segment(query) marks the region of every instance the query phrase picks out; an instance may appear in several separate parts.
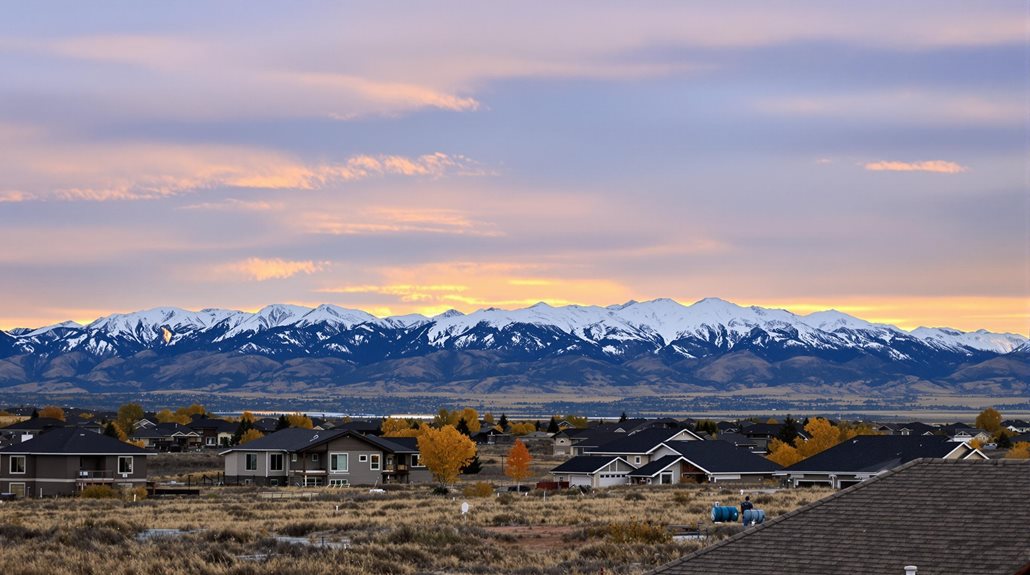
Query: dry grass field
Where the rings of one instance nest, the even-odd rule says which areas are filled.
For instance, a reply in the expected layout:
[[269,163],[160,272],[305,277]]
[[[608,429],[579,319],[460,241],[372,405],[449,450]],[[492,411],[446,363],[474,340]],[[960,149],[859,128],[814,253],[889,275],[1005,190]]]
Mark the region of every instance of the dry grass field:
[[[435,494],[430,486],[399,487],[376,495],[363,488],[264,490],[226,487],[205,489],[200,497],[137,501],[71,498],[0,503],[0,573],[49,575],[96,574],[306,574],[552,574],[639,573],[697,548],[698,542],[673,542],[665,527],[671,524],[706,524],[710,542],[737,532],[739,525],[713,525],[706,519],[713,502],[738,503],[739,490],[697,485],[608,490],[587,494],[468,496],[461,493],[464,483],[446,495]],[[821,489],[755,494],[752,498],[771,518],[829,494]],[[143,537],[151,529],[182,530],[184,534]],[[464,519],[459,511],[462,501],[470,502],[471,512]]]

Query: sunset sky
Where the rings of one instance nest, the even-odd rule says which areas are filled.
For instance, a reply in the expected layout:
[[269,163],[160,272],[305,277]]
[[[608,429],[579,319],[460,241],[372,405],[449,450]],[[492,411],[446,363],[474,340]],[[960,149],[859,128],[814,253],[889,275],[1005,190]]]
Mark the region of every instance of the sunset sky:
[[245,2],[16,2],[5,5],[0,34],[0,330],[161,306],[256,309],[270,303],[337,304],[381,315],[564,303],[601,304],[666,297],[688,303],[707,296],[805,313],[833,307],[876,322],[1030,332],[1030,148],[1030,16],[1025,2],[827,2]]

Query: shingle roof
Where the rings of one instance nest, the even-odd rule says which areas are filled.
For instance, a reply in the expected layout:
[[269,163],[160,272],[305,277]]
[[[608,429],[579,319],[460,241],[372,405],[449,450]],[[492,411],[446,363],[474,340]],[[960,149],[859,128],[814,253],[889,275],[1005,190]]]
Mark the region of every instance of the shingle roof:
[[784,469],[788,472],[874,472],[893,468],[918,458],[942,458],[963,444],[949,441],[945,436],[912,436],[884,435],[882,436],[858,436],[837,445]]
[[362,434],[357,436],[382,449],[387,452],[396,453],[418,453],[417,438],[413,437],[396,437],[386,438],[373,435],[364,435]]
[[616,456],[577,456],[570,459],[558,466],[552,469],[550,473],[592,473],[605,466],[615,460],[620,458]]
[[165,422],[150,427],[140,428],[134,431],[130,436],[134,438],[163,438],[170,437],[177,433],[185,435],[191,434],[199,437],[199,433],[190,427],[174,422]]
[[679,453],[696,466],[713,473],[770,473],[782,469],[779,465],[746,449],[740,448],[731,443],[720,440],[710,441],[671,441],[664,444]]
[[601,453],[625,454],[636,453],[648,453],[660,444],[684,430],[663,428],[652,428],[642,430],[638,432],[626,435],[611,441],[589,450],[590,452]]
[[[903,575],[905,565],[917,565],[919,575],[1013,575],[1030,566],[1030,468],[1030,461],[998,460],[926,460],[916,461],[760,525],[652,571],[668,575],[715,573],[746,575],[785,573],[796,575],[833,575],[838,574]],[[988,544],[976,544],[970,540],[970,533],[986,534]]]
[[681,460],[683,456],[677,455],[668,455],[660,458],[645,465],[630,473],[631,476],[638,477],[651,477],[663,471],[677,461]]
[[240,424],[221,419],[201,417],[194,419],[187,426],[194,430],[213,429],[220,433],[234,433]]
[[94,454],[149,455],[154,453],[123,442],[111,437],[80,428],[72,427],[65,427],[52,430],[41,434],[29,440],[0,450],[0,453],[11,454]]
[[39,417],[14,423],[3,428],[3,430],[40,430],[48,428],[62,428],[68,425],[62,420],[50,418]]
[[408,438],[383,438],[372,435],[366,435],[351,431],[341,429],[325,430],[316,430],[297,428],[288,428],[221,452],[226,453],[233,451],[280,451],[295,452],[345,436],[350,436],[366,442],[388,452],[397,453],[418,453],[417,447],[409,447]]

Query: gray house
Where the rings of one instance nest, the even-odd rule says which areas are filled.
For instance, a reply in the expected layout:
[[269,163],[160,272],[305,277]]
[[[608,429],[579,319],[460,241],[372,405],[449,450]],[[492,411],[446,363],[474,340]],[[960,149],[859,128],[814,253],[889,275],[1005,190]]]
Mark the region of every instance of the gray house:
[[266,485],[322,486],[369,485],[387,483],[414,483],[431,481],[431,474],[420,462],[415,438],[383,438],[347,430],[313,430],[292,428],[282,430],[253,441],[221,452],[224,460],[226,482]]
[[12,493],[18,496],[41,497],[60,495],[73,495],[88,485],[108,485],[114,487],[145,487],[147,480],[147,457],[154,453],[109,437],[76,427],[69,427],[50,430],[31,439],[0,450],[0,492]]

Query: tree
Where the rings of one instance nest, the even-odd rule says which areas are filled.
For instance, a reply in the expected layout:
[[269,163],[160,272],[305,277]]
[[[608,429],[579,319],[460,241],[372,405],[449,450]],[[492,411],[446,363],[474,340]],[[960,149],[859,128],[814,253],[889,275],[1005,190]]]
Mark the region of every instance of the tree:
[[280,415],[277,421],[277,423],[274,431],[278,431],[289,428],[290,426],[289,422],[286,415]]
[[508,430],[509,424],[508,420],[505,414],[503,413],[498,421],[498,425],[501,431],[503,432]]
[[381,427],[381,432],[384,437],[402,437],[401,433],[406,432],[411,428],[408,422],[399,418],[390,418],[388,417],[383,420]]
[[784,467],[787,467],[802,460],[803,459],[797,448],[777,438],[774,438],[769,441],[767,459],[776,463]]
[[519,436],[528,434],[534,432],[536,429],[533,423],[525,422],[527,423],[515,423],[510,426],[510,433]]
[[244,433],[240,436],[239,444],[244,444],[264,437],[263,433],[257,429],[251,428]]
[[521,481],[531,476],[531,472],[529,467],[532,457],[524,443],[520,439],[516,439],[514,444],[508,454],[505,469],[505,474],[512,479],[519,485]]
[[242,418],[238,425],[230,440],[230,445],[239,445],[248,431],[254,430],[253,423],[253,419]]
[[478,433],[481,429],[481,425],[478,413],[474,408],[466,407],[460,412],[460,419],[465,421],[471,435]]
[[482,470],[482,464],[477,453],[470,462],[461,469],[461,474],[466,475],[471,475],[480,473]]
[[452,483],[456,480],[461,469],[468,465],[476,455],[476,446],[472,440],[458,432],[454,426],[446,425],[438,429],[427,426],[423,426],[418,438],[418,447],[420,454],[420,462],[430,470],[436,480],[442,483]]
[[777,434],[777,438],[783,442],[789,444],[793,444],[798,436],[799,434],[798,425],[797,421],[789,415],[787,415],[782,426]]
[[37,409],[34,408],[30,416],[30,419],[36,419],[39,417],[39,413]]
[[584,416],[566,415],[564,419],[570,424],[574,427],[578,429],[583,429],[588,427],[589,423],[586,417]]
[[998,432],[1001,428],[1002,415],[997,410],[992,407],[989,407],[980,412],[975,421],[975,426],[992,434]]
[[286,416],[286,419],[290,428],[313,429],[313,421],[308,417],[302,414],[292,414]]
[[1030,459],[1030,442],[1020,441],[1021,442],[1016,442],[1006,455],[1006,458],[1011,459]]
[[252,424],[256,421],[256,417],[249,411],[244,411],[241,415],[240,420],[241,422],[246,421]]
[[552,416],[550,419],[547,429],[547,432],[553,434],[560,432],[560,428],[556,417]]
[[465,419],[463,418],[459,420],[459,421],[456,427],[455,427],[458,432],[466,436],[470,436],[471,434],[468,426]]
[[103,434],[109,437],[121,440],[122,438],[120,431],[114,423],[115,422],[108,422],[104,429]]
[[169,409],[166,408],[156,413],[156,418],[159,423],[167,423],[172,422],[184,425],[191,422],[191,418],[183,413],[173,412]]
[[623,411],[620,417],[619,422],[620,423],[624,422],[628,419],[627,415],[625,411]]
[[55,406],[47,406],[38,412],[39,417],[55,419],[62,421],[65,421],[65,413],[63,409],[59,407]]
[[1004,431],[998,433],[996,441],[997,447],[1000,449],[1009,449],[1013,447],[1010,434]]
[[700,420],[695,423],[694,430],[696,432],[703,432],[707,433],[711,436],[716,436],[718,432],[718,427],[715,421],[709,420]]
[[802,458],[808,458],[829,448],[839,443],[839,430],[827,420],[822,418],[816,418],[809,421],[809,423],[805,426],[805,430],[809,437],[809,440],[796,440],[795,445]]
[[116,426],[127,436],[132,434],[136,423],[144,417],[144,410],[139,404],[131,403],[121,405],[117,412],[117,416],[115,422]]
[[483,417],[483,421],[489,425],[493,425],[495,423],[494,420],[492,413],[488,412],[486,413],[485,413]]

